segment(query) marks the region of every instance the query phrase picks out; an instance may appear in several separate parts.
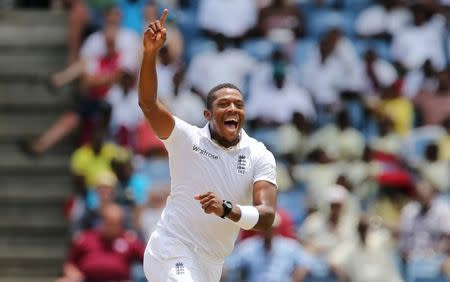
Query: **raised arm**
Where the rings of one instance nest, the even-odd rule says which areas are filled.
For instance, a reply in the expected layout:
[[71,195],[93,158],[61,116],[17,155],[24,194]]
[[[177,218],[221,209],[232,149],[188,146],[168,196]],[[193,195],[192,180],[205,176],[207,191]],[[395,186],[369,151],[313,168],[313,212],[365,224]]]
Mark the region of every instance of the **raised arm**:
[[144,45],[144,50],[139,80],[139,105],[143,112],[146,118],[156,135],[161,139],[167,139],[170,135],[175,125],[175,121],[172,115],[168,110],[157,98],[157,75],[156,68],[157,54],[160,48],[164,45],[166,38],[165,22],[169,11],[165,9],[160,19],[151,23],[145,32],[143,41]]

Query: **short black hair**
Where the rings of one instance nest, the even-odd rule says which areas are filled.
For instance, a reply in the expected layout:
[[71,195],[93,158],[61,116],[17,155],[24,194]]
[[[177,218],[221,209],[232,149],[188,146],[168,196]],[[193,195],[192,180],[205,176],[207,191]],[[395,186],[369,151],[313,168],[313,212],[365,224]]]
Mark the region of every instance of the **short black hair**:
[[235,85],[231,83],[223,83],[214,87],[208,92],[206,100],[206,107],[209,111],[210,110],[212,109],[212,105],[215,99],[216,99],[216,95],[215,95],[218,90],[225,88],[229,88],[237,90],[242,96],[242,93],[240,89]]

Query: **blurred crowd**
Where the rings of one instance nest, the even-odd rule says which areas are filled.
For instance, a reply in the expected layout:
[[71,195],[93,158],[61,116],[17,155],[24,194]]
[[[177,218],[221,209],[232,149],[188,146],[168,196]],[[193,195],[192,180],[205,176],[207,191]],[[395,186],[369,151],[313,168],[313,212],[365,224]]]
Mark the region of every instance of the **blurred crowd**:
[[[246,131],[266,145],[276,156],[279,191],[277,216],[273,228],[263,234],[242,233],[233,254],[225,263],[223,281],[354,281],[362,282],[397,281],[446,281],[450,276],[450,43],[449,29],[450,1],[442,0],[302,0],[70,0],[18,1],[25,6],[41,2],[55,10],[68,9],[68,67],[49,77],[48,86],[55,92],[71,83],[77,86],[77,104],[37,138],[21,142],[22,149],[29,155],[41,155],[73,131],[78,131],[80,147],[73,152],[71,163],[75,190],[65,209],[74,240],[61,280],[84,276],[87,281],[115,281],[143,279],[139,264],[132,264],[133,259],[141,260],[144,244],[156,224],[169,194],[170,179],[166,151],[146,123],[138,105],[136,85],[141,53],[141,37],[148,23],[158,17],[163,8],[169,8],[167,43],[159,53],[158,70],[158,96],[175,115],[194,125],[203,126],[206,92],[218,83],[231,82],[242,88],[246,102]],[[101,258],[114,256],[110,250],[97,247],[106,241],[115,253],[114,263],[101,264]],[[114,276],[100,277],[98,273],[109,273]]]

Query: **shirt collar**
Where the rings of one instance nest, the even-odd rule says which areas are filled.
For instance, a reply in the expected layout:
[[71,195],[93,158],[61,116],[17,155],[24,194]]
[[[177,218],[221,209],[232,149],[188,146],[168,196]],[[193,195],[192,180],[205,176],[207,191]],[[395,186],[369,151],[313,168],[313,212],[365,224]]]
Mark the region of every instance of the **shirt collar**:
[[209,139],[212,144],[226,151],[231,151],[241,149],[249,146],[249,137],[246,132],[242,128],[240,133],[241,135],[240,141],[235,145],[228,148],[224,147],[211,138],[211,134],[209,128],[209,121],[204,127],[199,130],[200,134],[201,135],[206,138]]

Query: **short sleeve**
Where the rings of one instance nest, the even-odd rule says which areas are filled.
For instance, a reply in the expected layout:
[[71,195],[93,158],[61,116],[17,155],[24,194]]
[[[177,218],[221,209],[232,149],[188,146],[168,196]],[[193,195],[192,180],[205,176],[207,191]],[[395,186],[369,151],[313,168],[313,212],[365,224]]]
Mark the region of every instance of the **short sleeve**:
[[194,135],[198,128],[174,116],[175,124],[173,129],[171,133],[167,139],[161,139],[162,142],[165,146],[169,153],[179,146],[188,145],[192,142]]
[[82,147],[74,152],[71,157],[70,164],[71,169],[72,173],[76,174],[77,175],[82,175],[86,172],[85,171],[86,162],[88,162],[89,157],[84,147]]
[[104,37],[102,33],[100,32],[95,32],[87,38],[81,47],[80,52],[80,57],[85,60],[89,60],[94,58],[94,59],[106,53],[106,47],[104,43]]
[[275,159],[272,153],[266,149],[264,147],[264,151],[261,152],[261,156],[256,160],[254,176],[253,183],[263,180],[263,181],[267,181],[277,186],[276,179],[276,168]]

